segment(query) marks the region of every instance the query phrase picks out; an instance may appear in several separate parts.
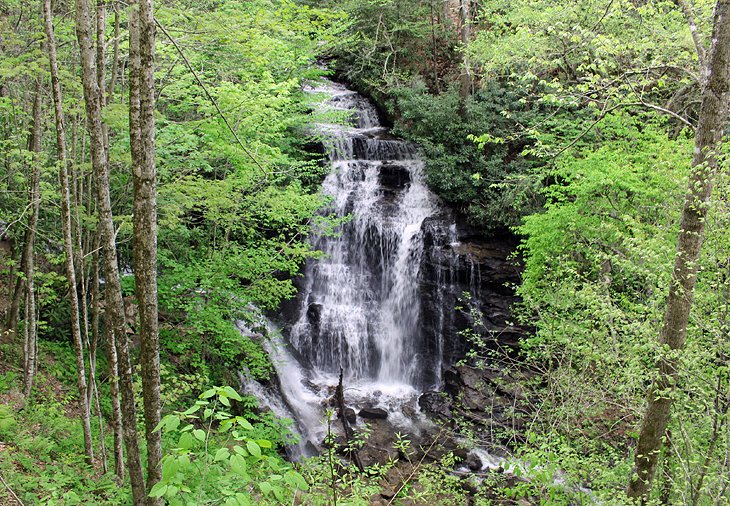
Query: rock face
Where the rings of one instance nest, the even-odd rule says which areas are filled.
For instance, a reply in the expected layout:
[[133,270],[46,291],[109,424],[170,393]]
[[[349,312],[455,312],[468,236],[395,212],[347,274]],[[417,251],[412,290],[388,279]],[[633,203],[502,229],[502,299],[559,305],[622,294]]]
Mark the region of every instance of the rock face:
[[[459,365],[445,369],[443,391],[424,392],[419,399],[419,404],[424,413],[430,417],[455,428],[456,420],[462,420],[471,424],[471,430],[479,435],[478,439],[495,448],[509,444],[511,439],[522,437],[524,426],[531,412],[530,401],[519,388],[517,380],[505,372],[495,368],[485,367],[478,368],[466,365]],[[528,371],[514,371],[514,374],[529,375]]]
[[423,229],[426,253],[422,260],[419,292],[421,308],[420,333],[430,337],[424,354],[440,354],[442,358],[441,364],[434,364],[433,385],[441,385],[443,378],[437,375],[439,367],[446,368],[463,358],[472,345],[462,334],[464,330],[470,329],[481,335],[485,343],[492,346],[516,348],[523,330],[509,324],[510,307],[516,300],[512,287],[519,281],[520,263],[510,258],[517,245],[516,239],[510,236],[486,238],[464,223],[448,209],[424,221]]

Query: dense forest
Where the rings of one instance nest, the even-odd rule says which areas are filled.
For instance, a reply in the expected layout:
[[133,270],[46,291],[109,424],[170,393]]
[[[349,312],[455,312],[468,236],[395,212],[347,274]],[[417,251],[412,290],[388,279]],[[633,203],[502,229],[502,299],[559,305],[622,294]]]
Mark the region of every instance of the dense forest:
[[[557,505],[730,505],[730,180],[723,142],[730,98],[730,0],[128,0],[0,0],[0,504],[50,504]],[[361,376],[376,386],[369,402],[390,395],[383,387],[404,380],[410,400],[389,413],[382,403],[354,412]],[[320,418],[304,421],[291,391],[319,394]],[[359,314],[343,303],[345,295],[371,308],[379,289],[384,320]],[[293,381],[285,360],[297,361],[310,375]],[[353,342],[357,324],[376,342]],[[256,391],[282,400],[290,418]],[[322,437],[307,440],[307,426]]]

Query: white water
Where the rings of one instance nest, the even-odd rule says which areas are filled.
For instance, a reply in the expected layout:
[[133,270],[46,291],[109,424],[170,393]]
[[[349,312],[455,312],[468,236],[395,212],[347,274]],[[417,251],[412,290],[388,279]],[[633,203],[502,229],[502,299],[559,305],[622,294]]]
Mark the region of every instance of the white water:
[[[437,212],[437,200],[425,185],[422,172],[423,163],[418,157],[415,147],[401,140],[388,138],[386,129],[380,126],[376,111],[366,99],[338,84],[326,82],[311,91],[328,95],[327,105],[336,109],[355,111],[356,126],[321,124],[318,129],[325,137],[332,169],[323,184],[324,192],[333,198],[330,212],[342,217],[352,215],[338,238],[313,238],[314,245],[326,254],[324,258],[307,266],[305,274],[306,284],[300,299],[299,315],[289,334],[292,345],[306,358],[313,370],[327,374],[337,374],[342,367],[347,384],[355,383],[361,389],[392,393],[399,396],[412,395],[419,382],[418,355],[421,336],[417,335],[420,308],[418,295],[419,271],[423,254],[423,221]],[[398,180],[394,185],[383,182],[384,169]]]
[[[277,414],[295,419],[303,439],[298,451],[307,454],[307,441],[316,446],[320,445],[326,430],[326,408],[338,382],[340,370],[344,372],[345,402],[356,410],[364,407],[381,408],[388,412],[388,421],[395,427],[416,435],[426,419],[419,412],[417,397],[423,390],[436,387],[440,380],[443,349],[441,326],[447,319],[444,314],[423,315],[421,304],[422,269],[425,252],[426,221],[440,211],[438,199],[426,186],[423,173],[424,166],[415,146],[393,137],[380,123],[377,111],[367,99],[339,84],[324,81],[307,91],[326,96],[322,108],[353,118],[350,125],[324,123],[316,125],[316,132],[327,148],[330,172],[323,182],[323,190],[331,199],[330,207],[323,212],[347,219],[336,237],[310,236],[312,246],[324,253],[323,257],[306,265],[295,312],[290,327],[283,330],[284,339],[266,345],[276,367],[284,402],[275,398],[275,394],[244,379],[246,388]],[[455,239],[455,227],[437,231],[438,241],[431,248],[451,248]],[[453,269],[437,276],[444,293],[456,286]],[[426,332],[422,323],[425,315],[439,326]],[[439,312],[448,311],[447,304],[435,304]],[[439,283],[438,298],[443,293]]]

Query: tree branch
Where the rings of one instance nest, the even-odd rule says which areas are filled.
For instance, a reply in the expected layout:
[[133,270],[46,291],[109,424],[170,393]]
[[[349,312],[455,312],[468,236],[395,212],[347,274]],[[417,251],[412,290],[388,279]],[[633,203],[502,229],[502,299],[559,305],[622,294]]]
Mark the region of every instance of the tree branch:
[[162,31],[170,41],[178,52],[185,63],[189,71],[192,73],[198,84],[202,89],[207,97],[214,106],[219,115],[239,145],[248,156],[258,167],[265,177],[268,177],[268,173],[262,165],[246,147],[242,142],[239,137],[218,105],[216,101],[209,92],[208,89],[202,81],[192,66],[181,48],[163,25],[155,17],[155,23]]

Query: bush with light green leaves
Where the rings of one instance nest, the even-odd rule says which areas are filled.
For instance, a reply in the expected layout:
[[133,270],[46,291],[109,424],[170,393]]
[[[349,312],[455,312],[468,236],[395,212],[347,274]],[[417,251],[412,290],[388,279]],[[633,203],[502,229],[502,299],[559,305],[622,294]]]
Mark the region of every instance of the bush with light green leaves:
[[171,505],[205,504],[214,503],[229,506],[243,506],[257,504],[278,504],[291,502],[293,494],[310,488],[302,475],[273,450],[274,444],[269,440],[255,438],[256,428],[244,417],[232,415],[231,401],[242,401],[242,397],[230,386],[212,388],[201,394],[198,401],[187,410],[166,415],[155,430],[163,430],[166,452],[162,460],[162,480],[152,487],[150,496],[164,499]]

